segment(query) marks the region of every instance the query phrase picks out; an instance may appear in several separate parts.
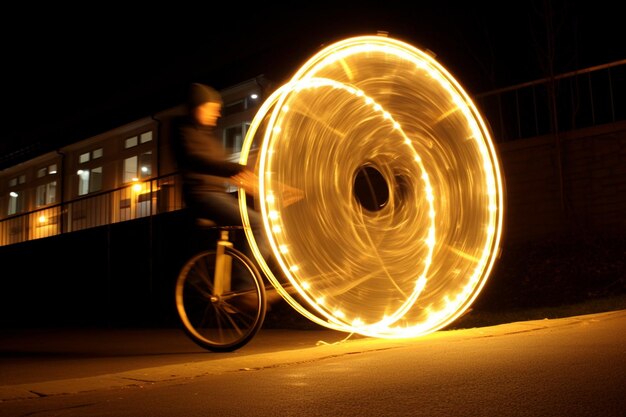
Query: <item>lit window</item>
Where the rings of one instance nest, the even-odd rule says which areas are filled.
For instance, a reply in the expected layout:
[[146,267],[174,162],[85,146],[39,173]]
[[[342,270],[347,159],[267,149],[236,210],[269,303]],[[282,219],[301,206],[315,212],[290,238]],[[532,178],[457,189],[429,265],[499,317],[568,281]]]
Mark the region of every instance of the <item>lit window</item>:
[[149,178],[152,174],[152,152],[148,151],[137,156],[133,156],[125,159],[124,162],[123,182],[126,183],[141,179]]
[[88,170],[79,170],[77,173],[79,177],[78,186],[78,195],[84,195],[88,194],[89,190],[89,183],[90,171]]
[[57,165],[55,164],[53,164],[48,167],[48,172],[51,176],[52,175],[57,173]]
[[149,132],[145,132],[140,135],[140,142],[141,144],[152,141],[152,131],[147,131]]
[[9,196],[8,209],[8,215],[11,215],[16,214],[22,211],[23,199],[22,195],[15,192],[10,192]]
[[124,160],[124,164],[123,181],[125,183],[131,182],[138,178],[137,174],[137,170],[138,160],[137,156],[132,156]]
[[137,146],[138,142],[138,140],[137,136],[135,136],[125,139],[125,147],[126,149],[131,148]]
[[41,206],[45,204],[45,185],[38,185],[36,191],[36,205],[37,207]]
[[95,159],[102,157],[103,153],[103,149],[101,148],[99,148],[92,151],[92,158]]
[[139,167],[140,171],[138,173],[140,178],[149,178],[152,174],[152,152],[150,151],[144,153],[140,155],[140,160]]
[[89,193],[101,190],[102,186],[102,167],[98,167],[90,170],[88,169],[82,169],[77,172],[79,177],[78,186],[78,195],[85,195]]
[[56,199],[56,181],[52,181],[52,182],[38,186],[36,192],[36,205],[37,207],[49,204],[55,203]]
[[89,161],[90,159],[90,154],[91,153],[87,152],[82,154],[79,156],[79,163],[84,163]]
[[37,172],[37,178],[39,178],[44,177],[47,173],[47,168],[44,167],[44,168],[39,169]]
[[12,187],[17,185],[17,177],[13,178],[12,177],[9,181],[9,187]]

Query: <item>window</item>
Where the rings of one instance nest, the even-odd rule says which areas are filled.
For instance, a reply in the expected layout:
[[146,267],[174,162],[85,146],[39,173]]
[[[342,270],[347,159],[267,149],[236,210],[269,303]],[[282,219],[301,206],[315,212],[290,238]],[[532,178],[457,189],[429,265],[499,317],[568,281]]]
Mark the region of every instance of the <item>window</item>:
[[49,166],[41,168],[37,171],[37,178],[41,178],[47,175],[53,175],[57,173],[57,166],[58,165],[54,164],[49,165]]
[[89,192],[101,191],[102,187],[102,167],[92,168],[91,173],[90,179]]
[[125,159],[124,162],[123,182],[125,183],[148,178],[152,175],[152,150],[141,154],[130,157]]
[[10,191],[9,196],[8,215],[16,214],[22,211],[23,205],[23,197],[22,193],[14,192],[16,191]]
[[46,205],[55,203],[56,199],[56,180],[46,184],[39,185],[36,190],[36,206],[38,207]]
[[134,180],[138,179],[137,172],[137,156],[133,156],[125,159],[124,162],[123,182],[125,183],[134,181]]
[[15,177],[10,179],[8,183],[10,188],[12,188],[9,193],[8,203],[7,214],[10,215],[16,214],[22,212],[24,208],[24,193],[20,188],[14,188],[26,182],[26,178],[24,174]]
[[86,153],[84,153],[79,156],[79,163],[84,163],[89,161],[90,159],[90,153],[88,152]]
[[244,111],[245,109],[246,111],[246,104],[245,100],[240,100],[238,101],[225,104],[222,110],[224,116],[226,116]]
[[251,108],[259,104],[259,97],[258,93],[253,93],[242,99],[232,102],[226,103],[223,107],[222,112],[224,116],[242,112]]
[[26,178],[24,174],[21,175],[10,179],[9,182],[9,187],[13,187],[19,184],[23,184],[26,182]]
[[126,149],[131,148],[137,146],[138,142],[138,137],[136,136],[135,136],[125,139],[124,146]]
[[152,148],[153,134],[152,130],[148,130],[137,135],[124,139],[124,148],[127,149],[135,148],[125,153],[128,156],[124,159],[123,164],[122,181],[124,184],[136,181],[150,178],[152,175]]
[[224,129],[224,137],[223,141],[224,147],[229,154],[240,152],[242,147],[243,141],[243,134],[244,134],[242,125],[236,125]]
[[140,143],[142,144],[152,141],[152,131],[147,131],[149,132],[145,132],[140,135]]
[[77,174],[78,174],[79,178],[78,187],[78,195],[84,195],[89,193],[89,183],[90,171],[88,170],[78,170]]
[[143,179],[148,178],[152,175],[152,150],[147,152],[143,153],[139,156],[139,178]]
[[248,130],[251,122],[246,122],[241,124],[229,127],[224,129],[223,138],[223,143],[224,147],[229,154],[235,154],[241,152],[243,141]]
[[102,187],[102,167],[97,167],[90,169],[82,169],[77,172],[79,177],[78,186],[78,195],[85,195],[93,192],[100,191]]
[[[78,195],[85,195],[94,192],[100,191],[102,188],[102,167],[83,166],[79,168],[77,172],[78,178]],[[90,161],[103,157],[103,148],[97,148],[79,155],[79,164],[84,164]],[[56,165],[54,165],[55,170],[56,172]]]

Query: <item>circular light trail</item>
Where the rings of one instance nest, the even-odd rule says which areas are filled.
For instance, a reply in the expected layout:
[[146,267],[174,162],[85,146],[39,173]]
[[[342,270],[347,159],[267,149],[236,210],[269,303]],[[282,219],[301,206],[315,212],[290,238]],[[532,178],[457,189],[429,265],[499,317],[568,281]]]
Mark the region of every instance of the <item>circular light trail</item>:
[[[323,49],[302,66],[290,81],[275,91],[260,107],[246,135],[240,160],[244,165],[254,161],[259,177],[258,205],[264,221],[265,236],[256,236],[246,227],[246,234],[256,258],[273,285],[296,310],[314,322],[333,329],[386,338],[414,337],[432,332],[450,324],[470,306],[483,287],[495,261],[502,231],[503,209],[503,187],[498,160],[489,131],[475,106],[456,80],[429,55],[404,42],[380,36],[361,36],[340,41]],[[273,272],[258,251],[257,239],[268,239],[281,273]],[[240,189],[240,205],[244,224],[248,224],[245,193]],[[292,190],[300,190],[304,198],[292,204]]]

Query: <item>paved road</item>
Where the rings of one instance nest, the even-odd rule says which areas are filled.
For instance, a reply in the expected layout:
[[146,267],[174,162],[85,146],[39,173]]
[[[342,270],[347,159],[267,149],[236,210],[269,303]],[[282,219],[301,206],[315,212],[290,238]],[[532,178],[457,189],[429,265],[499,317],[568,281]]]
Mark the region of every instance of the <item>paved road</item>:
[[[263,330],[252,343],[236,352],[225,354],[210,353],[197,348],[177,330],[143,330],[75,332],[67,331],[27,332],[3,336],[0,384],[0,416],[91,415],[209,415],[206,401],[210,398],[214,415],[288,415],[511,415],[624,416],[626,408],[626,310],[563,319],[530,321],[480,328],[439,332],[412,340],[385,340],[357,337],[346,338],[346,334],[330,331]],[[281,410],[277,413],[275,402],[280,401]],[[307,405],[306,413],[302,411],[303,399]]]
[[[348,337],[351,341],[364,338],[330,330],[274,330],[262,329],[252,341],[235,352],[225,353],[213,353],[198,347],[179,329],[47,329],[43,330],[22,330],[3,333],[0,346],[0,400],[14,398],[12,394],[7,395],[3,389],[20,386],[28,391],[42,385],[75,385],[72,380],[94,378],[94,386],[108,387],[107,378],[139,370],[150,372],[166,367],[187,367],[191,364],[200,363],[223,364],[261,354],[279,354],[286,351],[307,349],[340,341]],[[105,377],[98,382],[97,377]],[[46,394],[46,390],[40,392]]]

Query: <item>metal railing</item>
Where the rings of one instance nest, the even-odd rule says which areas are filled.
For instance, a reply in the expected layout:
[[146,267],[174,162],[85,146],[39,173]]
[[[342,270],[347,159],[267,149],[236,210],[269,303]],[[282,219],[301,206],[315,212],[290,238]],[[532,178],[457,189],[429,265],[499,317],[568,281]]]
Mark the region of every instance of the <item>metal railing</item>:
[[585,69],[492,91],[474,96],[474,100],[489,123],[497,142],[501,142],[568,131],[626,120],[626,59]]
[[110,191],[87,196],[67,202],[49,206],[38,210],[9,217],[0,221],[0,246],[9,245],[110,224],[137,219],[162,213],[178,210],[184,208],[179,175],[171,175],[142,182],[138,182]]

